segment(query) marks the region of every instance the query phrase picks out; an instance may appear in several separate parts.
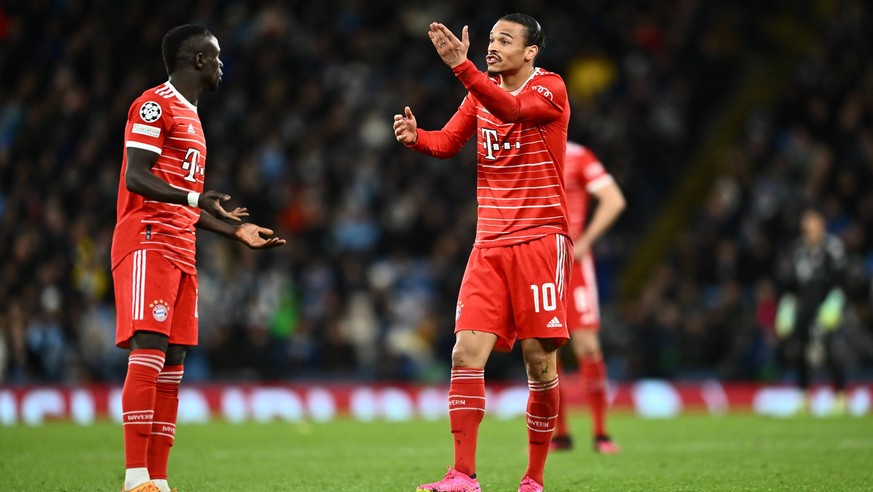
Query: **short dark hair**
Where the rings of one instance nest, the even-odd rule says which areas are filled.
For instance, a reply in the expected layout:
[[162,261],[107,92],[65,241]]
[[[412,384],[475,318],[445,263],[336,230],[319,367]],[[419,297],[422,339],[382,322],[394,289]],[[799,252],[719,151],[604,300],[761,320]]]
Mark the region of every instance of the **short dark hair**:
[[545,45],[545,39],[543,31],[539,22],[529,15],[521,13],[513,13],[502,16],[500,20],[510,21],[522,25],[525,29],[525,46],[529,46],[536,45],[540,51],[544,49]]
[[204,35],[213,35],[205,26],[194,24],[185,24],[173,28],[168,31],[163,38],[162,43],[162,53],[163,59],[168,75],[173,73],[177,68],[179,57],[179,53],[184,43],[195,36]]

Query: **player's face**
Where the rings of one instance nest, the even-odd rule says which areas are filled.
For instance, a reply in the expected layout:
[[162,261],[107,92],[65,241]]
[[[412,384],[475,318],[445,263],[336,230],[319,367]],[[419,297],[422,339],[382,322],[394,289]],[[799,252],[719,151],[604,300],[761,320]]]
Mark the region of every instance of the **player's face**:
[[801,225],[804,236],[809,243],[817,244],[824,235],[825,229],[824,219],[818,212],[812,211],[808,211],[803,214]]
[[216,38],[212,36],[209,36],[204,46],[200,55],[203,64],[202,73],[203,81],[208,90],[217,91],[221,81],[223,64],[220,59],[220,47]]
[[526,62],[533,59],[533,50],[537,49],[532,46],[525,46],[525,28],[520,24],[513,22],[502,20],[495,24],[490,34],[486,61],[488,73],[492,75],[515,71],[523,67]]

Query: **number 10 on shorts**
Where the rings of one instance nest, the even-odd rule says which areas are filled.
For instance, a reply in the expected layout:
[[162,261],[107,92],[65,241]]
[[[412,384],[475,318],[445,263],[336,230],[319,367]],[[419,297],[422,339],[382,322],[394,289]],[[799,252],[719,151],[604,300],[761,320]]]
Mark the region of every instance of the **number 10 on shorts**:
[[541,304],[544,311],[553,311],[557,308],[556,287],[554,283],[545,283],[541,286],[531,283],[530,288],[532,292],[535,312],[541,312]]

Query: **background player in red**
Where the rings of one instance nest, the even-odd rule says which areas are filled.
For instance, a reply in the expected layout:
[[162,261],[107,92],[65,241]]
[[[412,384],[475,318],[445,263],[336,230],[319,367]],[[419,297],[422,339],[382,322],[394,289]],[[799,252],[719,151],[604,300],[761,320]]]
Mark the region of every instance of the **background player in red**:
[[215,191],[203,191],[207,152],[204,134],[197,111],[197,103],[203,91],[217,91],[221,78],[220,48],[217,39],[203,26],[183,25],[172,29],[163,37],[162,52],[169,78],[167,82],[144,92],[130,107],[125,132],[125,153],[122,165],[117,207],[117,221],[112,244],[112,264],[117,314],[116,345],[130,349],[128,370],[122,392],[122,404],[126,471],[123,491],[150,492],[170,492],[167,480],[167,462],[174,439],[179,385],[183,376],[186,347],[198,344],[197,279],[195,263],[195,228],[202,228],[239,241],[253,249],[271,248],[286,243],[283,239],[264,237],[272,235],[272,231],[250,223],[230,224],[224,220],[239,222],[248,213],[244,207],[227,212],[219,203],[231,197]]
[[[611,440],[606,430],[607,397],[606,392],[606,369],[598,337],[600,326],[599,301],[591,248],[594,242],[606,232],[624,210],[626,204],[622,191],[594,154],[588,149],[576,143],[568,142],[566,155],[565,180],[570,222],[570,229],[574,242],[575,261],[571,277],[567,313],[568,326],[571,334],[571,345],[578,362],[583,390],[591,409],[594,450],[606,454],[617,453],[619,449]],[[570,449],[572,445],[568,427],[564,399],[562,395],[556,428],[552,441],[552,449]],[[589,199],[592,195],[598,201],[590,222],[586,227]]]
[[454,156],[475,133],[477,140],[477,197],[479,206],[476,238],[459,293],[449,395],[449,416],[454,445],[454,465],[441,481],[419,486],[418,491],[479,491],[475,465],[478,430],[485,408],[484,367],[492,350],[509,350],[519,338],[530,387],[527,414],[529,461],[518,491],[542,491],[544,467],[558,409],[557,348],[567,342],[564,292],[572,261],[562,175],[570,111],[564,82],[559,75],[535,67],[534,60],[544,45],[540,23],[525,14],[512,14],[502,17],[492,28],[486,59],[488,74],[480,72],[467,57],[469,37],[466,25],[460,40],[441,23],[432,23],[428,35],[439,55],[469,91],[457,112],[440,131],[420,131],[409,106],[393,120],[397,141],[439,159]]

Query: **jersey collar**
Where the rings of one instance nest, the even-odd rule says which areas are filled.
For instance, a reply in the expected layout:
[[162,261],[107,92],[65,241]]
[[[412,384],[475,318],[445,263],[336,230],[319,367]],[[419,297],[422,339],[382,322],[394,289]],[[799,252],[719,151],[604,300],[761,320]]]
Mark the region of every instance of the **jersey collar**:
[[529,77],[520,87],[513,91],[508,92],[514,96],[518,95],[535,76],[540,72],[540,68],[535,66],[533,71]]
[[193,111],[197,113],[197,106],[193,104],[189,101],[174,87],[172,83],[168,80],[164,85],[169,88],[170,88],[174,95],[186,106]]

